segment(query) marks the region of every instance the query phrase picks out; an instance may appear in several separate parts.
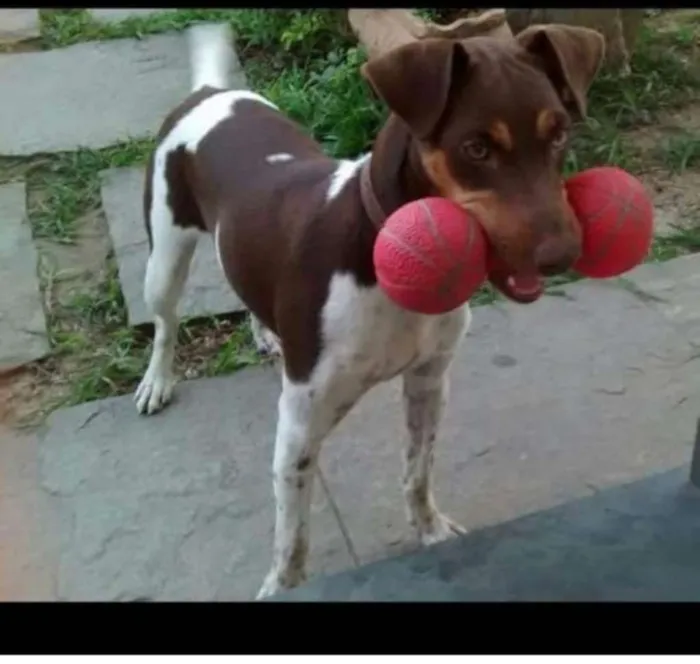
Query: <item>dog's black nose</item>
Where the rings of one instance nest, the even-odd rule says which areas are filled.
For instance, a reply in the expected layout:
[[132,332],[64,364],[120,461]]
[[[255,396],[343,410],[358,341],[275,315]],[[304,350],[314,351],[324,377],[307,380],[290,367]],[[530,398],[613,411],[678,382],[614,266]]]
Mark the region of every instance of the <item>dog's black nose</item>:
[[578,254],[577,248],[570,242],[562,240],[558,238],[547,238],[535,249],[535,265],[542,276],[552,276],[563,273],[570,268],[576,259]]

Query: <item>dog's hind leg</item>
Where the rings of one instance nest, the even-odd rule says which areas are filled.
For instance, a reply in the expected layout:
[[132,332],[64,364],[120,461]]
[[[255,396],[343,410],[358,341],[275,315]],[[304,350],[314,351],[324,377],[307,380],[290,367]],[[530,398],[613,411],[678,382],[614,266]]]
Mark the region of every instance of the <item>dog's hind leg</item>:
[[250,322],[251,330],[255,346],[257,350],[261,355],[268,356],[282,356],[279,340],[273,332],[263,325],[263,324],[256,316],[250,313]]
[[151,250],[147,265],[144,286],[145,301],[154,319],[155,332],[151,357],[147,370],[134,396],[138,412],[150,414],[157,412],[170,401],[175,381],[173,371],[174,352],[178,327],[177,306],[183,291],[198,237],[201,232],[197,227],[199,219],[182,219],[178,217],[184,213],[174,204],[168,194],[170,185],[166,179],[165,164],[169,156],[165,150],[158,149],[154,155],[153,166],[149,171],[151,195],[146,197],[146,210],[147,226],[150,230]]

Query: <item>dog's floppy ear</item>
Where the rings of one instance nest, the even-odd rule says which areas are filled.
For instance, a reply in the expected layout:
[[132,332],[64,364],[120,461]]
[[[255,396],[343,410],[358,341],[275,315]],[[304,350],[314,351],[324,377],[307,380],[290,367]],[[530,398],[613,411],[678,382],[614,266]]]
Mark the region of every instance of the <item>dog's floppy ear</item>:
[[370,83],[375,91],[395,114],[403,120],[418,139],[426,139],[437,125],[445,109],[457,60],[461,57],[466,65],[467,55],[463,46],[457,41],[445,39],[425,39],[404,45],[367,62],[361,69],[361,73]]
[[547,74],[554,84],[568,111],[577,119],[583,119],[586,115],[588,90],[602,63],[605,53],[605,39],[598,31],[587,28],[553,24],[551,25],[532,25],[517,35],[516,39],[525,50],[539,57],[544,65]]

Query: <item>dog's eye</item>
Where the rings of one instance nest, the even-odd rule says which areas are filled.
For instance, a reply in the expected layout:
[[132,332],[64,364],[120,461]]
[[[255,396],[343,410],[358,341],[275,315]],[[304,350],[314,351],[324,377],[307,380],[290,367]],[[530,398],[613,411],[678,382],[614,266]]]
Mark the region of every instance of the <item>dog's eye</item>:
[[476,139],[474,140],[467,141],[462,145],[462,149],[466,156],[475,161],[483,161],[491,154],[488,145],[482,140]]
[[553,148],[558,149],[562,148],[567,143],[568,139],[568,132],[564,129],[559,129],[553,136],[551,140],[551,144]]

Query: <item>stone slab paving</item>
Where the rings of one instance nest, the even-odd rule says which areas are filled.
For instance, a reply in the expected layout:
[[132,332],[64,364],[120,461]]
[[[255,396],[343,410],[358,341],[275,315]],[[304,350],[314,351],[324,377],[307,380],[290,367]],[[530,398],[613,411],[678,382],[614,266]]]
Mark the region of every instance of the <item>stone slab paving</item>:
[[0,9],[0,45],[11,45],[32,39],[36,39],[40,37],[40,18],[38,9]]
[[[223,378],[185,383],[179,393],[180,406],[161,417],[138,418],[130,397],[115,398],[60,411],[51,416],[41,455],[43,486],[54,498],[61,512],[62,552],[57,576],[59,597],[70,600],[132,600],[137,598],[171,600],[248,599],[254,595],[268,566],[274,509],[271,499],[271,463],[277,376],[271,367],[236,378]],[[345,568],[352,563],[325,496],[318,489],[313,511],[317,538],[312,556],[314,569],[332,571]]]
[[26,192],[24,182],[0,185],[0,372],[12,369],[45,356],[49,351],[46,322],[40,291],[38,272],[38,255],[33,243],[31,231],[26,212]]
[[[140,168],[114,169],[102,173],[102,199],[118,264],[120,285],[125,298],[130,325],[138,325],[153,321],[143,299],[143,284],[149,249],[143,217],[143,202],[144,170]],[[216,256],[212,236],[201,237],[195,252],[186,288],[179,306],[179,312],[185,316],[201,316],[241,311],[244,307],[225,280]]]
[[528,601],[608,602],[613,601],[697,602],[700,595],[700,562],[697,555],[697,543],[700,538],[700,491],[688,485],[688,466],[659,474],[548,510],[475,532],[463,538],[440,544],[413,554],[383,561],[314,581],[292,591],[278,594],[272,601],[457,601],[461,602]]
[[698,255],[691,255],[661,264],[647,264],[633,271],[628,277],[628,281],[655,304],[658,310],[681,330],[687,330],[689,334],[700,324],[700,301],[697,296],[700,291],[700,263]]
[[[181,33],[150,36],[140,40],[130,39],[85,43],[44,52],[9,54],[3,55],[0,70],[0,87],[3,99],[13,103],[0,103],[0,141],[0,154],[7,156],[24,156],[40,153],[86,148],[102,148],[124,140],[151,136],[157,131],[165,116],[188,93],[190,82],[186,34]],[[245,82],[240,67],[236,66],[232,79],[232,87],[243,86]]]
[[57,568],[59,534],[55,529],[59,522],[49,494],[35,490],[39,484],[38,457],[38,440],[34,433],[18,432],[0,424],[0,601],[42,601],[55,599],[55,572]]
[[[436,456],[437,495],[443,509],[470,529],[501,522],[661,470],[673,467],[688,461],[698,413],[697,398],[700,386],[694,343],[700,324],[682,334],[652,304],[614,284],[588,282],[565,289],[571,299],[548,297],[529,307],[510,305],[475,310],[475,322],[453,373],[451,395]],[[336,434],[346,442],[328,446],[339,453],[328,457],[326,477],[359,554],[365,562],[381,558],[407,534],[399,511],[398,491],[386,478],[398,474],[397,438],[402,430],[399,384],[380,389],[393,390],[392,408],[378,394],[367,399],[377,404],[349,415]],[[686,284],[679,284],[673,298],[682,301],[687,295]],[[371,437],[371,452],[351,440],[360,440]],[[366,488],[358,491],[358,477]]]
[[97,8],[88,10],[93,19],[100,23],[112,24],[121,22],[130,18],[144,18],[154,14],[172,10],[161,8],[122,8],[104,9]]
[[[486,526],[595,493],[688,462],[695,428],[700,374],[696,369],[694,340],[700,327],[679,326],[663,314],[662,304],[618,284],[587,282],[567,287],[565,297],[546,297],[528,308],[509,304],[476,309],[474,328],[455,363],[451,398],[436,458],[437,496],[445,511],[470,528]],[[270,562],[273,508],[270,480],[278,376],[272,368],[254,368],[229,377],[193,381],[179,385],[176,403],[155,418],[138,417],[130,395],[55,412],[41,445],[41,482],[60,514],[61,558],[56,572],[58,595],[64,599],[247,599],[253,595]],[[322,465],[334,500],[363,563],[411,549],[412,543],[398,484],[401,442],[405,437],[400,406],[400,382],[375,387],[326,443]],[[317,575],[351,566],[340,531],[320,490],[314,513],[311,573]],[[697,306],[687,293],[693,284],[681,279],[666,300]]]

